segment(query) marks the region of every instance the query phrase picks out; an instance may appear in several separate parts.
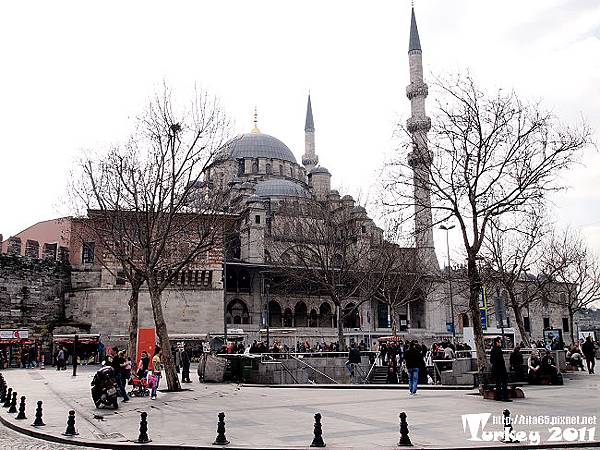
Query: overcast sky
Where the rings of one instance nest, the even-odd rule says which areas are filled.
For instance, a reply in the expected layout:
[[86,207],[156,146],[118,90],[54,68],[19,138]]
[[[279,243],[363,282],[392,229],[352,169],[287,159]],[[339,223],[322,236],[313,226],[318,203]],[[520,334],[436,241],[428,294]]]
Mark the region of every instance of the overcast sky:
[[[354,194],[373,192],[376,175],[393,146],[394,124],[409,117],[409,103],[404,94],[408,79],[407,49],[410,18],[410,0],[378,1],[215,1],[165,2],[4,2],[0,10],[0,149],[0,231],[5,238],[38,221],[68,213],[68,205],[61,204],[71,166],[82,149],[101,149],[126,138],[132,129],[132,121],[164,79],[182,97],[197,84],[217,95],[241,133],[251,130],[253,108],[258,107],[260,131],[277,136],[290,147],[299,161],[303,152],[303,130],[307,91],[311,90],[319,161],[333,173],[332,184]],[[600,128],[600,0],[416,0],[416,10],[426,73],[439,74],[467,70],[486,88],[515,88],[521,96],[539,100],[563,119],[573,121],[583,115],[597,132]],[[581,228],[596,250],[600,250],[600,158],[596,153],[588,155],[583,166],[569,173],[570,192],[557,197],[555,213],[563,223]],[[440,257],[446,258],[444,236],[435,231]]]

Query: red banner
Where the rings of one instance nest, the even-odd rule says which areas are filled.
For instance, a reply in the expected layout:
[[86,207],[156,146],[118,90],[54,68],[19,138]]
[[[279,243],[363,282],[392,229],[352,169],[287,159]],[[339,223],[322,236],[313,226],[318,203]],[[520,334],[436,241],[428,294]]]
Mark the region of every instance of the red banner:
[[141,358],[142,351],[146,351],[150,359],[149,369],[152,369],[152,356],[153,358],[156,342],[156,335],[155,328],[138,328],[137,342],[136,363],[135,369],[139,366],[139,362]]

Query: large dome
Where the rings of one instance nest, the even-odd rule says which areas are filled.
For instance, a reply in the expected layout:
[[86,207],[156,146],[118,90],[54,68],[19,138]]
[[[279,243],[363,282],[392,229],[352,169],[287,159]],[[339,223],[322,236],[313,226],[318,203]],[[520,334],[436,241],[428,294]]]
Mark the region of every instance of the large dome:
[[285,144],[275,137],[266,134],[258,133],[248,133],[236,137],[227,142],[224,146],[223,151],[223,157],[230,159],[245,158],[269,158],[285,160],[296,163],[296,159],[291,151]]
[[311,195],[304,187],[297,183],[289,180],[281,179],[272,179],[260,182],[255,187],[255,192],[258,196],[267,198],[274,197],[289,197],[310,198]]

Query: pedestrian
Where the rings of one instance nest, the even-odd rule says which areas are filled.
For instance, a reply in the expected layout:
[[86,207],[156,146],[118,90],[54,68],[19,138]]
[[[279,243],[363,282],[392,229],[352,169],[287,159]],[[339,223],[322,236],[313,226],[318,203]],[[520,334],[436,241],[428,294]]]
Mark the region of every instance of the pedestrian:
[[507,385],[508,381],[508,377],[502,349],[502,337],[496,337],[490,355],[491,371],[492,377],[494,377],[496,381],[496,400],[499,401],[513,401],[508,398]]
[[37,350],[35,344],[34,346],[30,346],[29,351],[29,363],[30,367],[36,367],[38,366],[37,355]]
[[57,354],[56,365],[57,371],[66,369],[65,357],[65,353],[63,348],[61,347],[60,346]]
[[521,346],[517,345],[514,349],[510,356],[510,368],[515,374],[516,380],[523,381],[525,376],[524,373],[524,362],[523,355],[520,350]]
[[142,351],[140,361],[138,365],[137,377],[140,379],[144,378],[147,376],[149,365],[150,360],[147,352],[146,351]]
[[182,383],[191,383],[189,376],[190,362],[191,364],[189,353],[189,348],[188,344],[184,344],[184,346],[181,352],[181,356],[180,358],[182,366]]
[[152,374],[156,379],[156,383],[153,384],[151,395],[151,399],[155,401],[156,397],[157,391],[161,376],[162,371],[161,352],[160,347],[156,346],[155,349],[155,353],[152,359]]
[[418,348],[415,342],[413,340],[409,346],[408,350],[404,351],[404,359],[406,366],[408,374],[409,390],[409,395],[416,395],[419,377],[420,366],[421,367],[423,363],[422,353],[420,347]]
[[126,392],[125,385],[125,368],[126,362],[125,355],[125,351],[119,351],[118,347],[114,347],[113,352],[114,352],[111,365],[114,371],[118,390],[123,398],[123,402],[128,402],[129,398]]
[[594,344],[592,340],[592,337],[588,335],[585,342],[583,343],[582,348],[583,353],[586,360],[587,367],[589,374],[594,374],[595,362],[595,351]]

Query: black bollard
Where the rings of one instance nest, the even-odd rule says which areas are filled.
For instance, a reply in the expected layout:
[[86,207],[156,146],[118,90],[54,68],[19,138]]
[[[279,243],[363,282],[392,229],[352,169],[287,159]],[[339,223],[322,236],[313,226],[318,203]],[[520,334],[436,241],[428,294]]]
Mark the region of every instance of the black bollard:
[[25,410],[26,406],[25,401],[26,403],[26,397],[21,395],[20,402],[18,413],[16,417],[16,419],[23,420],[21,419],[26,419]]
[[513,431],[512,420],[510,416],[510,412],[507,408],[503,412],[503,419],[504,437],[503,442],[508,443],[519,443],[519,440],[512,438]]
[[75,412],[74,410],[70,410],[68,414],[67,426],[66,431],[62,434],[66,436],[72,436],[80,434],[76,432],[75,425]]
[[400,423],[400,438],[398,446],[413,446],[409,436],[408,424],[406,418],[407,417],[405,412],[401,412],[399,415]]
[[316,413],[314,416],[315,421],[314,428],[314,437],[312,442],[310,446],[313,447],[327,447],[322,437],[322,432],[321,417],[322,417],[320,413]]
[[1,386],[0,387],[0,403],[2,404],[5,402],[6,398],[6,392],[7,388],[5,384]]
[[12,394],[12,398],[9,409],[8,408],[8,413],[17,413],[17,392],[13,392]]
[[226,438],[225,431],[225,421],[224,423],[225,414],[222,412],[218,414],[218,418],[217,435],[216,439],[213,443],[213,445],[226,445],[230,443]]
[[45,426],[45,423],[43,422],[42,415],[43,415],[42,408],[42,401],[38,401],[35,416],[35,422],[31,425],[37,427],[41,426]]
[[12,388],[9,387],[7,393],[5,400],[2,406],[5,408],[11,407],[10,406],[12,394]]
[[134,441],[134,442],[139,443],[147,443],[151,442],[151,439],[149,439],[147,431],[148,431],[147,417],[147,413],[142,411],[141,416],[138,440]]

